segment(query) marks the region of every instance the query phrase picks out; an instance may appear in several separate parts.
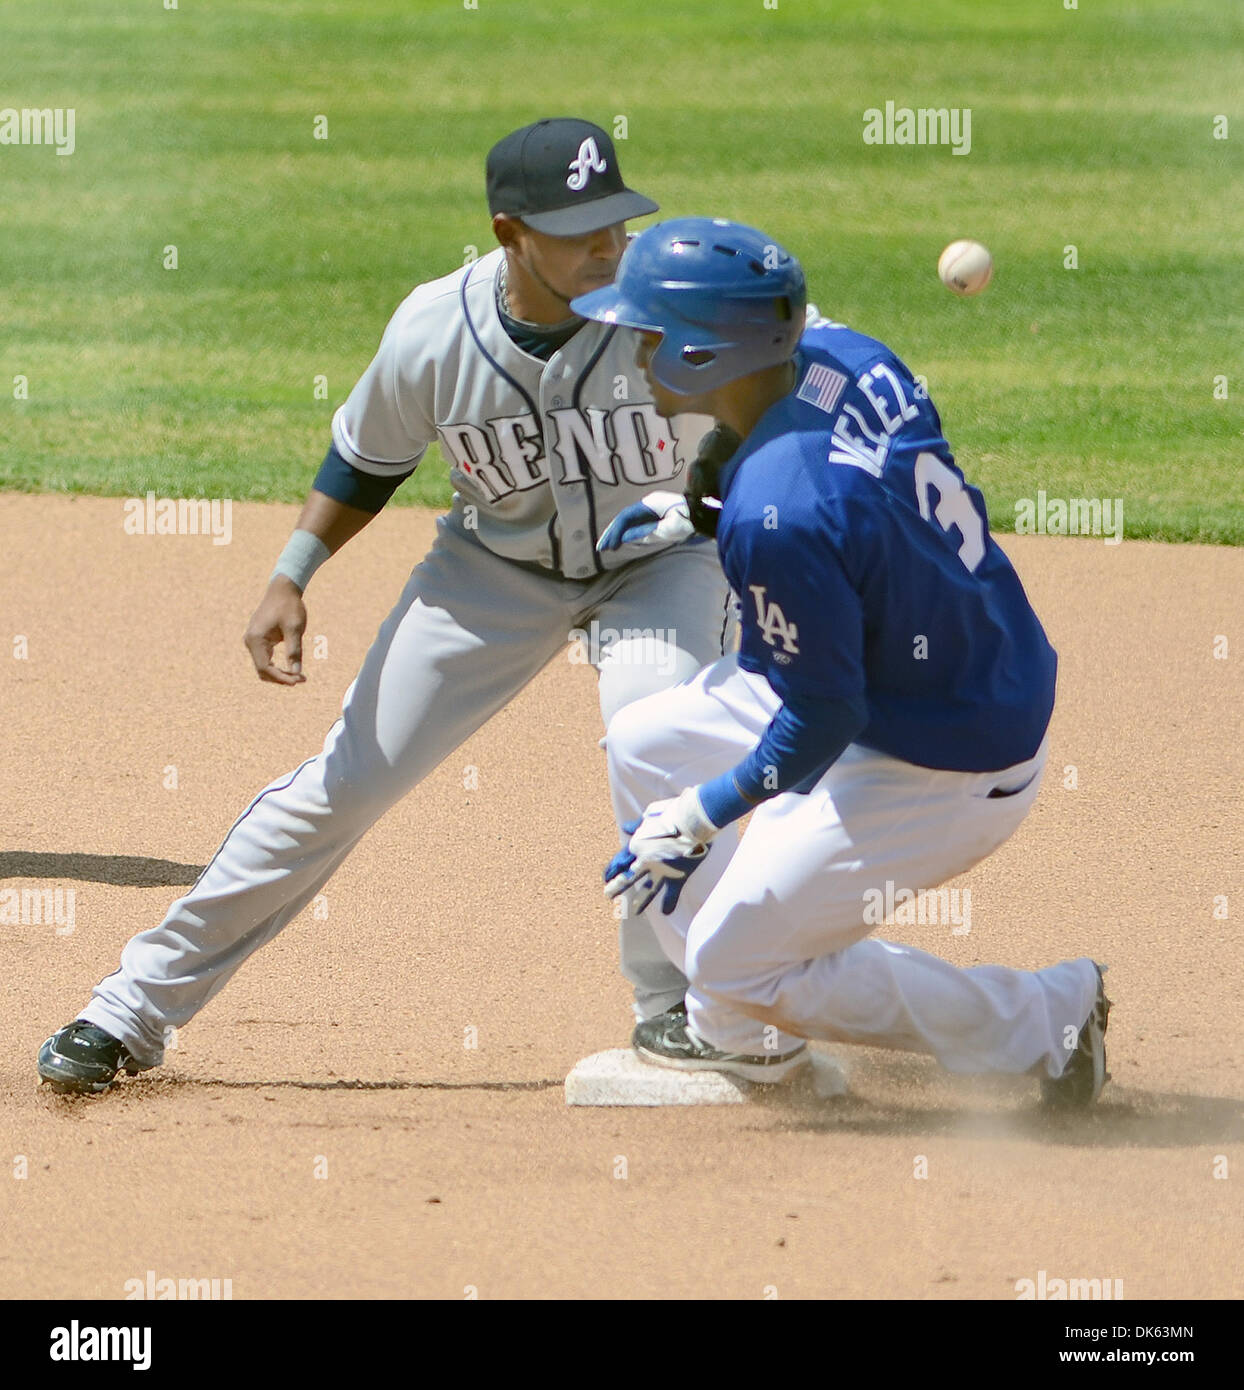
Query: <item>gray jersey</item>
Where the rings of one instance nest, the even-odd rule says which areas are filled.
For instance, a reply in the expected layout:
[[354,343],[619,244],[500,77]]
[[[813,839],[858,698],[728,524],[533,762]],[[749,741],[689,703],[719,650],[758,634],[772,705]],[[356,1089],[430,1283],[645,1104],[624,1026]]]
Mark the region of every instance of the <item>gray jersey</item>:
[[[187,1023],[223,986],[249,955],[273,937],[313,899],[371,824],[524,687],[578,635],[600,674],[601,714],[606,726],[621,707],[688,678],[723,653],[732,634],[727,587],[712,543],[702,539],[668,547],[632,547],[597,558],[594,541],[617,512],[652,489],[682,490],[688,459],[710,421],[687,415],[683,435],[657,414],[634,362],[635,334],[589,321],[546,363],[518,349],[505,332],[495,306],[500,251],[447,277],[419,287],[397,308],[375,358],[332,422],[335,448],[356,469],[380,477],[406,474],[437,438],[451,463],[455,514],[441,520],[432,550],[414,570],[350,688],[321,754],[270,784],[238,819],[206,870],[160,925],[134,937],[82,1016],[120,1038],[142,1068],[160,1064],[167,1029]],[[631,916],[619,928],[624,968],[634,987],[637,1018],[662,1012],[683,997],[687,983],[678,964],[665,956],[645,916]]]
[[408,472],[437,438],[449,462],[455,512],[496,555],[545,567],[573,579],[587,579],[654,551],[629,545],[600,557],[594,547],[601,532],[619,511],[654,489],[683,491],[688,464],[710,421],[701,416],[659,417],[635,360],[635,332],[590,321],[545,362],[521,350],[506,333],[497,310],[496,283],[505,253],[499,249],[453,273],[417,287],[400,305],[386,329],[377,354],[333,420],[333,441],[340,455],[360,471],[382,477]]

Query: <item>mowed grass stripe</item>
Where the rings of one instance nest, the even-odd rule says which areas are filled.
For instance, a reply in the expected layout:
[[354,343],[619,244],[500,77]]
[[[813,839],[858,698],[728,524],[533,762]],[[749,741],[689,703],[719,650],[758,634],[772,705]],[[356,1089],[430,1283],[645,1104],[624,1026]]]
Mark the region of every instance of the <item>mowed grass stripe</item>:
[[[543,114],[584,113],[607,125],[625,115],[629,138],[620,144],[628,181],[660,199],[666,213],[720,213],[762,225],[800,254],[822,311],[886,340],[927,378],[962,467],[986,492],[995,526],[1012,524],[1016,499],[1034,496],[1123,496],[1127,534],[1244,543],[1240,350],[1244,313],[1237,230],[1244,218],[1240,139],[1213,140],[1214,114],[1235,120],[1244,12],[1206,0],[1093,3],[1073,12],[1020,0],[984,5],[898,0],[847,7],[807,0],[766,12],[758,2],[487,5],[472,13],[446,3],[222,3],[170,12],[109,0],[71,0],[53,10],[5,5],[0,105],[75,106],[78,150],[67,159],[45,148],[0,147],[0,487],[295,500],[303,496],[327,444],[329,418],[369,359],[390,312],[411,287],[492,244],[481,188],[484,150],[506,130]],[[972,108],[972,152],[863,144],[863,111],[885,104]],[[996,283],[978,300],[954,300],[933,274],[940,247],[961,234],[984,239],[997,259]],[[435,448],[394,502],[447,503],[446,469]],[[29,380],[29,400],[9,400],[15,376]],[[328,116],[329,140],[312,140],[312,119]],[[178,270],[161,268],[165,245],[178,246]],[[1226,377],[1235,394],[1215,400],[1215,379]],[[1079,269],[1064,269],[1065,246],[1075,245]]]

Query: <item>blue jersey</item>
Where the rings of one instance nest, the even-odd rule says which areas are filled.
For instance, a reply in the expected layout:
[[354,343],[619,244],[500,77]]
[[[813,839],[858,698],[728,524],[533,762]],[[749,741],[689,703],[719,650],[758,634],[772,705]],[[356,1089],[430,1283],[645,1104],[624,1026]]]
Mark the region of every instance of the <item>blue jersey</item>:
[[854,741],[920,766],[974,772],[998,771],[1035,755],[1052,714],[1057,659],[1010,563],[989,532],[983,497],[956,468],[936,410],[904,364],[880,342],[819,318],[801,338],[794,391],[768,409],[721,474],[722,509],[716,534],[723,568],[741,603],[740,667],[764,675],[780,698],[863,701],[867,722]]

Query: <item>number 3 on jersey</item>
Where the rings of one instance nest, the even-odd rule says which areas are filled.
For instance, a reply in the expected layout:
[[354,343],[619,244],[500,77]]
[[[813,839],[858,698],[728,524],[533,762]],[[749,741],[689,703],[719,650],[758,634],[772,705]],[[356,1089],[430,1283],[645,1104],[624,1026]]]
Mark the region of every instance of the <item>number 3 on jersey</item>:
[[[923,452],[916,457],[914,468],[915,488],[921,517],[926,520],[934,520],[947,533],[954,527],[963,538],[957,554],[969,572],[974,572],[985,556],[985,527],[960,477],[940,459],[930,452]],[[936,508],[930,506],[930,489],[936,490],[938,498]]]

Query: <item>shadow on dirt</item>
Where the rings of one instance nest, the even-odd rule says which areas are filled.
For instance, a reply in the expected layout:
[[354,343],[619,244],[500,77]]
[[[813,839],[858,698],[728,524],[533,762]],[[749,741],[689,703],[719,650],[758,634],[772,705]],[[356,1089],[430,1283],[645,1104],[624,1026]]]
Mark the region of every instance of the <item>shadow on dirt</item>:
[[21,851],[0,851],[0,878],[63,879],[101,883],[116,886],[156,887],[189,885],[195,882],[203,867],[139,856]]

